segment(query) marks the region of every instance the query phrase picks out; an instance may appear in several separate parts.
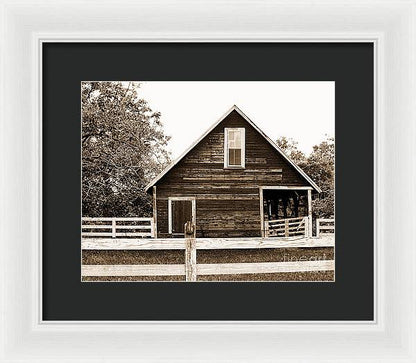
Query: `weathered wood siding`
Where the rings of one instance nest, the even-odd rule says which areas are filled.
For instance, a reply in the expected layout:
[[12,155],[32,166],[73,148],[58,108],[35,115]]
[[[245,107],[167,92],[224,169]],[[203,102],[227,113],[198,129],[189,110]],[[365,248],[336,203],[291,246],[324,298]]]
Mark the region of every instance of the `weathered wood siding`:
[[[260,236],[260,213],[259,186],[276,185],[309,186],[303,178],[260,134],[234,110],[173,168],[157,183],[157,221],[158,237],[168,237],[168,197],[187,196],[192,196],[196,198],[196,213],[197,237],[227,237]],[[245,127],[245,144],[246,162],[245,169],[224,169],[224,127]]]

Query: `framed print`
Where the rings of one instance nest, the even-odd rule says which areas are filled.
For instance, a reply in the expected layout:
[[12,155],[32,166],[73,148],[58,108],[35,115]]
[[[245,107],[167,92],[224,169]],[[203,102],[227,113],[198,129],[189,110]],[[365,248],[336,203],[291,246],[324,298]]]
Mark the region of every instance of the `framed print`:
[[[44,42],[42,46],[43,76],[43,183],[48,186],[43,191],[43,319],[48,320],[243,320],[345,320],[374,321],[373,170],[373,88],[374,46],[370,43],[115,43],[88,44]],[[356,201],[350,197],[351,189],[358,190],[366,202],[360,205],[360,219],[355,217]],[[171,59],[172,67],[160,74],[156,59]],[[110,61],[117,75],[110,70],[97,56]],[[56,243],[56,237],[64,227],[68,232]],[[131,81],[139,66],[141,81]],[[359,229],[363,239],[355,239],[355,229]],[[193,307],[185,306],[184,301],[193,298]],[[311,301],[309,307],[299,310],[305,300]],[[207,61],[211,67],[192,67]],[[224,300],[226,304],[212,304],[212,300]],[[353,293],[359,293],[360,299],[349,299]],[[354,266],[346,263],[354,255]],[[240,57],[239,66],[235,66],[235,57]],[[347,66],[355,63],[354,73]]]
[[41,1],[1,3],[2,24],[1,71],[1,258],[2,277],[1,357],[5,362],[30,361],[238,361],[416,361],[415,334],[413,221],[415,213],[415,145],[414,1],[308,3],[271,1],[235,3],[185,2],[51,3]]

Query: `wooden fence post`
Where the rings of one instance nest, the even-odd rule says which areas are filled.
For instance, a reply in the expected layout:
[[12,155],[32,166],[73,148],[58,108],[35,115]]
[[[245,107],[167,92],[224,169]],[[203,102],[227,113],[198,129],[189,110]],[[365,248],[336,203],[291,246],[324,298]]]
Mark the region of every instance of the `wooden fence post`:
[[157,238],[157,200],[156,195],[157,191],[156,186],[153,186],[153,210],[152,229],[152,236],[153,238]]
[[303,219],[304,227],[304,237],[307,238],[309,236],[308,231],[308,225],[309,227],[308,221],[308,217],[304,217]]
[[186,281],[190,281],[192,282],[196,281],[197,272],[196,269],[196,230],[195,226],[191,221],[186,222],[184,227],[185,239],[185,271]]
[[308,237],[312,237],[312,199],[312,190],[310,189],[307,190],[308,206]]
[[316,237],[319,237],[320,233],[320,221],[318,217],[316,220]]
[[151,220],[150,218],[150,230],[151,238],[156,238],[155,235],[154,221],[153,217]]
[[116,236],[116,220],[114,217],[112,220],[112,238],[115,238]]
[[285,230],[284,228],[285,237],[289,237],[289,223],[288,219],[285,219],[285,228],[284,226]]

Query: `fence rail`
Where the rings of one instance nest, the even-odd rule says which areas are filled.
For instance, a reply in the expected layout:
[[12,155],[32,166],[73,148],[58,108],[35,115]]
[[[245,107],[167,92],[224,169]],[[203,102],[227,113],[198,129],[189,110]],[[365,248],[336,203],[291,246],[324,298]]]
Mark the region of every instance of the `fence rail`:
[[[295,272],[334,271],[334,260],[315,260],[313,261],[268,262],[248,263],[203,264],[198,264],[195,266],[196,270],[195,278],[186,281],[196,281],[196,275],[213,275],[236,274],[280,273]],[[82,276],[118,276],[177,276],[186,275],[187,268],[185,264],[166,264],[162,265],[82,265]]]
[[265,221],[265,236],[268,237],[275,237],[273,236],[281,237],[302,236],[300,235],[307,236],[308,234],[308,217],[294,217],[296,218],[291,218],[272,220]]
[[93,217],[82,217],[82,228],[81,237],[86,239],[99,237],[100,238],[107,238],[109,237],[113,239],[120,237],[135,238],[155,237],[154,218],[140,218],[130,217],[126,218],[114,217],[101,217],[97,218]]
[[334,234],[335,232],[335,219],[326,219],[322,218],[320,219],[316,219],[316,237],[320,238],[321,234],[321,233],[326,234]]
[[[286,248],[303,248],[326,247],[334,247],[334,240],[331,235],[322,235],[322,238],[302,238],[276,239],[255,237],[243,238],[196,238],[196,249],[205,250],[232,249],[263,249]],[[88,238],[82,240],[82,249],[85,250],[185,250],[185,238],[156,238],[158,239],[148,238],[134,239],[128,238]]]

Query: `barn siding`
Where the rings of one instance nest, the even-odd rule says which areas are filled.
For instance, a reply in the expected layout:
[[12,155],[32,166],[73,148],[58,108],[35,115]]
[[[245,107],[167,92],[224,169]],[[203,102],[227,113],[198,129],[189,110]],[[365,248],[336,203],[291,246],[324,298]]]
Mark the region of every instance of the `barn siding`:
[[[168,197],[187,196],[192,196],[196,198],[197,237],[221,237],[260,236],[260,213],[259,186],[278,185],[305,186],[309,185],[297,171],[241,116],[234,110],[157,183],[157,208],[158,236],[165,238],[168,234]],[[245,127],[245,144],[246,162],[245,169],[224,169],[224,127]]]

